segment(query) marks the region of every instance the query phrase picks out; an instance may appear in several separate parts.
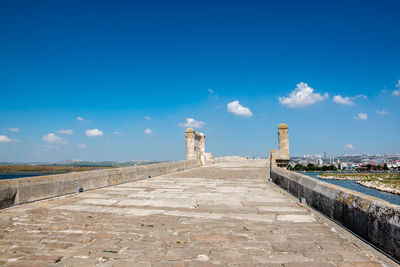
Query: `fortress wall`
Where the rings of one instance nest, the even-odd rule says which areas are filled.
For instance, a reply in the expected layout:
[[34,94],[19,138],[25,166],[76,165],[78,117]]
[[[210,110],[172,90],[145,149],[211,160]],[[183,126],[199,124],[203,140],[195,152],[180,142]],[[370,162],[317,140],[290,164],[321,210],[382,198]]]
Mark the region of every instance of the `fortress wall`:
[[325,214],[383,250],[389,254],[400,260],[400,205],[395,205],[377,198],[338,186],[321,181],[304,175],[281,168],[272,165],[270,173],[273,182],[277,184],[297,197],[306,198],[307,204],[311,206]]
[[8,180],[0,180],[0,208],[4,208],[30,201],[54,197],[77,192],[82,188],[84,191],[119,184],[166,174],[201,166],[199,160],[184,160],[186,161],[170,162],[119,168],[97,170],[54,175],[12,179]]

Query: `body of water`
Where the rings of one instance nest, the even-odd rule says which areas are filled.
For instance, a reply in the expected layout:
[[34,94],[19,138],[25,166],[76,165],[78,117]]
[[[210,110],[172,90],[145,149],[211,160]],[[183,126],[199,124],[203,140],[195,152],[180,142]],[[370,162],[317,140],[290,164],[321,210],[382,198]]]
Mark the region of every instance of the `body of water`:
[[374,189],[365,187],[359,184],[352,180],[341,180],[323,179],[316,176],[320,174],[321,173],[307,172],[303,173],[302,171],[302,174],[304,174],[319,180],[326,182],[359,192],[379,198],[394,204],[400,205],[400,195],[398,195],[381,191]]
[[28,177],[41,176],[51,175],[58,174],[58,173],[37,172],[0,172],[0,180],[7,179],[24,178]]

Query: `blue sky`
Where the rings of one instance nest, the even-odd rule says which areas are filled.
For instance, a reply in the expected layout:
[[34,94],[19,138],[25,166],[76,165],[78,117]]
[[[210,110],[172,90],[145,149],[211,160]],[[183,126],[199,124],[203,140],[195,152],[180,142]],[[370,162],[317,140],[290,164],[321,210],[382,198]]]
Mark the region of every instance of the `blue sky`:
[[206,149],[216,155],[241,155],[266,156],[269,149],[277,147],[277,125],[285,121],[289,126],[291,154],[296,155],[326,151],[330,155],[357,153],[400,153],[400,48],[400,1],[98,1],[0,1],[0,135],[0,161],[57,161],[69,159],[96,160],[128,160],[141,159],[168,160],[183,159],[185,150],[184,131],[186,126],[193,125],[206,134]]

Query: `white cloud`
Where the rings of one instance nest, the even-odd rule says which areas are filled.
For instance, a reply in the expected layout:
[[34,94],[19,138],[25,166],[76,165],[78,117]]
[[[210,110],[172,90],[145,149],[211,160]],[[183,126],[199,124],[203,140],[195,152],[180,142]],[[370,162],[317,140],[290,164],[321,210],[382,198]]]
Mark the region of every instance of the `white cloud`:
[[186,118],[186,122],[182,123],[179,124],[180,127],[189,128],[189,127],[194,128],[202,128],[205,124],[204,122],[195,120],[196,119],[190,118]]
[[67,142],[60,137],[54,134],[54,133],[50,133],[48,134],[43,136],[42,140],[48,143],[54,143],[67,144]]
[[363,94],[360,94],[352,98],[354,100],[360,98],[364,99],[368,99],[368,97],[367,96]]
[[153,134],[152,133],[152,130],[148,128],[144,130],[145,133],[149,135]]
[[387,113],[387,111],[385,110],[376,110],[376,113],[380,115],[386,115]]
[[392,96],[400,96],[400,90],[393,90],[392,92]]
[[78,147],[81,148],[86,148],[87,147],[86,144],[78,144]]
[[366,113],[358,113],[354,118],[356,119],[367,120],[368,116]]
[[82,121],[86,120],[84,118],[79,116],[78,118],[77,116],[77,120]]
[[9,128],[7,129],[11,132],[18,132],[21,130],[18,128]]
[[307,83],[300,82],[297,86],[290,94],[288,97],[279,97],[279,102],[283,105],[287,106],[290,108],[299,108],[315,104],[315,103],[323,100],[329,98],[329,97],[328,93],[325,93],[322,97],[322,95],[318,93],[314,93],[314,89],[310,87],[309,87]]
[[346,149],[354,150],[355,149],[354,145],[350,144],[348,144],[346,145],[345,146]]
[[145,119],[148,120],[152,120],[152,118],[148,116],[144,116]]
[[12,139],[11,139],[4,135],[0,135],[0,143],[8,143],[12,142]]
[[340,104],[349,105],[355,105],[355,103],[349,98],[351,97],[343,97],[340,95],[335,95],[333,99],[333,101]]
[[340,104],[349,105],[355,105],[354,100],[361,98],[364,99],[368,99],[366,95],[361,94],[353,97],[343,97],[340,95],[335,95],[333,99],[333,101]]
[[214,92],[214,90],[210,89],[208,89],[208,92],[211,94],[215,93]]
[[398,88],[400,88],[400,79],[399,79],[397,84],[395,86]]
[[92,137],[103,136],[103,131],[100,130],[96,128],[97,129],[90,129],[85,131],[86,136]]
[[66,129],[68,130],[62,129],[55,131],[60,134],[72,135],[73,134],[73,130],[71,129]]
[[251,117],[253,114],[249,108],[243,106],[238,102],[240,101],[235,100],[235,101],[228,103],[227,108],[228,111],[238,116],[249,117]]
[[123,135],[124,133],[125,132],[116,131],[112,133],[115,135]]

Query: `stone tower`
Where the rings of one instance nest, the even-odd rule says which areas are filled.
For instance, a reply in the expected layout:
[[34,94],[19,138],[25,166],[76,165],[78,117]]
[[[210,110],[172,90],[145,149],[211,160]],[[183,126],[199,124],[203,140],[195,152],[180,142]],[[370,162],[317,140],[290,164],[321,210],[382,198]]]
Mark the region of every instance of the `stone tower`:
[[186,160],[198,159],[197,158],[195,151],[195,132],[193,128],[189,128],[185,130],[186,144]]
[[283,123],[278,126],[278,135],[279,149],[273,150],[270,151],[270,157],[271,163],[276,164],[280,167],[287,167],[288,165],[290,160],[289,143],[288,128],[287,124]]
[[289,143],[288,128],[287,124],[283,123],[278,126],[278,135],[279,149],[282,156],[287,156],[285,157],[289,158]]
[[205,150],[205,134],[196,132],[193,128],[189,128],[185,130],[186,144],[186,160],[200,160],[202,166],[203,165],[204,165],[206,161]]

